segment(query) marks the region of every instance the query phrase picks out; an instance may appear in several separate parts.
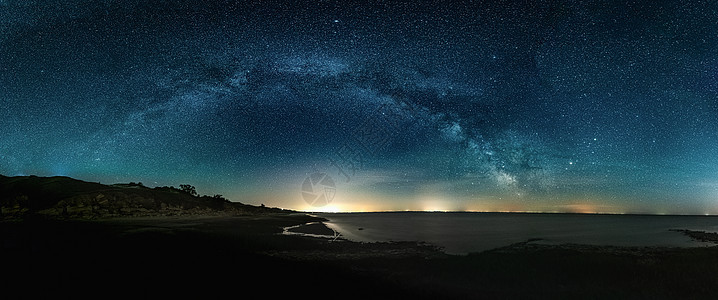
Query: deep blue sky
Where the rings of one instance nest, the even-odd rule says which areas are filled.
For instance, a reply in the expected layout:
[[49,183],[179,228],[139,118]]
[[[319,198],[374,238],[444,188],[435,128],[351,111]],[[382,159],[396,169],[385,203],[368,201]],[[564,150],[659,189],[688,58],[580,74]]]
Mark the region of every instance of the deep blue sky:
[[[149,186],[194,184],[201,194],[222,194],[234,201],[309,210],[436,210],[625,212],[718,214],[718,1],[530,1],[520,5],[512,1],[310,1],[306,3],[271,1],[115,1],[111,0],[33,1],[0,0],[0,175],[61,175],[106,183],[140,181]],[[311,207],[301,197],[303,179],[315,172],[326,172],[336,183],[336,196],[328,207]]]

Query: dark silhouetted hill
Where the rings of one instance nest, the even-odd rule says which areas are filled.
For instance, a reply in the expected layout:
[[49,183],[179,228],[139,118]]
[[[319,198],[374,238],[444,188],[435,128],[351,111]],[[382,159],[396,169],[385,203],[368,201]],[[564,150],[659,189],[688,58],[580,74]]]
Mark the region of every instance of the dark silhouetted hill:
[[63,218],[94,218],[136,216],[210,215],[235,214],[252,214],[287,211],[275,208],[259,207],[230,201],[220,196],[199,196],[189,191],[171,187],[162,187],[150,188],[136,183],[107,185],[83,181],[67,177],[48,177],[26,176],[8,177],[0,175],[0,214],[4,217],[22,217],[28,215],[39,215]]

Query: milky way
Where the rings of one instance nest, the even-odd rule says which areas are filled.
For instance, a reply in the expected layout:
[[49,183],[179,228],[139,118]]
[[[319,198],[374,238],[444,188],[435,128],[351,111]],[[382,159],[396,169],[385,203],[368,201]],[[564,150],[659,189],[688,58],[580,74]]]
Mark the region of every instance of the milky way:
[[[544,1],[526,6],[503,1],[478,4],[467,1],[438,2],[330,1],[295,2],[175,1],[8,1],[0,1],[0,174],[9,175],[67,176],[106,183],[140,181],[149,186],[195,184],[201,194],[223,194],[234,201],[310,210],[441,210],[686,213],[718,213],[718,3],[697,1]],[[302,184],[312,173],[326,173],[335,181],[336,193],[328,206],[311,206],[301,198]]]

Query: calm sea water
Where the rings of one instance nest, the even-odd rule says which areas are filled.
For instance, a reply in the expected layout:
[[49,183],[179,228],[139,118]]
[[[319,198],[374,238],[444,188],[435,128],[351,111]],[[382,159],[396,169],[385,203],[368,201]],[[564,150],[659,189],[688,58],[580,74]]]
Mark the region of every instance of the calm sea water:
[[544,239],[540,243],[574,243],[598,245],[695,247],[712,245],[707,243],[696,242],[679,232],[669,231],[669,229],[680,229],[718,231],[718,217],[710,216],[675,216],[540,214],[490,213],[470,213],[403,212],[399,213],[338,213],[316,214],[329,220],[326,224],[349,240],[369,242],[374,241],[424,241],[443,247],[447,253],[460,254],[482,251],[504,246],[534,238]]

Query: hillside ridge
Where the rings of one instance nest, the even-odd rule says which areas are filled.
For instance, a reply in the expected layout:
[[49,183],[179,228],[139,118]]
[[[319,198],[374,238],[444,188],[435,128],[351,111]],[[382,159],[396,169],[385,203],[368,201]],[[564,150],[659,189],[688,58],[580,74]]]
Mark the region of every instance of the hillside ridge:
[[55,218],[100,218],[152,216],[207,215],[236,215],[291,211],[275,208],[261,207],[230,201],[220,195],[208,196],[199,196],[192,185],[181,185],[181,189],[170,186],[149,188],[139,183],[116,184],[108,185],[84,181],[64,176],[45,177],[31,176],[21,176],[9,177],[0,175],[0,215],[3,219],[14,218],[21,218],[31,215],[36,215]]

